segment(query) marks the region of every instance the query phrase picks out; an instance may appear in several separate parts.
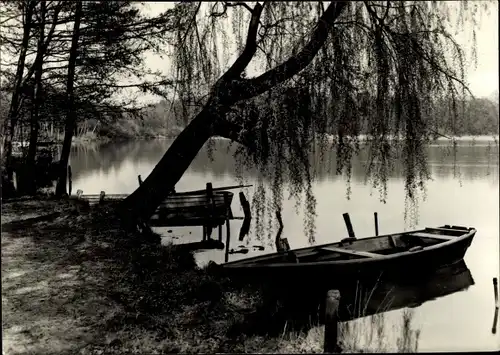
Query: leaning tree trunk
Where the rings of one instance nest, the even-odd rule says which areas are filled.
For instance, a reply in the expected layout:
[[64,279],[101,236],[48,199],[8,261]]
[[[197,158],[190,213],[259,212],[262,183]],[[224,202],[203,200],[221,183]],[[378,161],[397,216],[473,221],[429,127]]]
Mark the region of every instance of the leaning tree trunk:
[[227,109],[212,103],[211,99],[200,113],[193,119],[174,141],[162,158],[149,175],[137,189],[123,201],[119,209],[120,214],[124,219],[134,223],[137,221],[147,221],[155,211],[157,207],[173,189],[203,146],[214,133],[213,127],[215,122],[223,117],[227,111]]
[[242,137],[243,122],[228,122],[224,116],[234,103],[244,101],[261,94],[292,77],[302,70],[310,63],[327,39],[329,30],[334,22],[346,7],[347,2],[342,1],[331,3],[320,18],[311,36],[310,40],[301,51],[276,67],[255,78],[249,79],[243,79],[241,75],[257,51],[257,34],[261,15],[264,5],[257,3],[252,11],[245,47],[241,54],[215,85],[212,91],[212,96],[205,107],[179,135],[145,181],[129,196],[122,203],[119,208],[119,212],[125,221],[132,224],[146,222],[180,179],[204,144],[212,135],[217,134],[249,146],[255,145],[254,139],[249,135]]
[[76,114],[74,104],[74,84],[76,61],[78,53],[78,42],[80,34],[80,22],[82,14],[82,1],[78,1],[76,6],[75,17],[75,21],[73,30],[72,39],[68,64],[67,93],[67,113],[65,125],[65,132],[59,165],[58,180],[56,188],[56,196],[63,196],[66,192],[67,168],[73,135],[76,127]]

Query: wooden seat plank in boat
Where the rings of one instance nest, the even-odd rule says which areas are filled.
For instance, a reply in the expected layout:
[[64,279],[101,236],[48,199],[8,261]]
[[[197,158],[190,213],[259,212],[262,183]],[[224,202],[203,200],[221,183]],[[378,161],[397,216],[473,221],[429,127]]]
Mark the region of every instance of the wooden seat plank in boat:
[[448,236],[435,234],[420,232],[414,232],[410,234],[407,235],[413,236],[426,238],[430,238],[442,240],[446,240],[446,241],[455,239],[458,237],[454,236]]
[[454,229],[450,228],[425,228],[430,231],[434,231],[444,233],[458,233],[462,234],[467,233],[467,230]]
[[322,250],[339,253],[342,254],[346,254],[360,256],[369,258],[373,258],[380,257],[381,255],[373,253],[362,251],[345,249],[332,246],[326,246],[321,248],[321,250]]

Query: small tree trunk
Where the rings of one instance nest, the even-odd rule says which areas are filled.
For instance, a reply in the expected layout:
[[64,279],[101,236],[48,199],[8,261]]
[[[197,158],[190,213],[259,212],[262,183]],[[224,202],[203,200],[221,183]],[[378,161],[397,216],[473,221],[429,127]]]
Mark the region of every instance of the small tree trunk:
[[56,188],[56,196],[61,196],[66,193],[67,167],[69,159],[71,144],[76,125],[76,115],[74,105],[74,83],[75,71],[79,37],[80,33],[80,22],[82,14],[82,1],[76,2],[75,20],[72,37],[68,67],[67,92],[67,113],[65,125],[65,132],[59,167],[59,176]]
[[[42,89],[42,82],[43,60],[39,60],[33,65],[36,65],[35,72],[35,80],[34,103],[31,114],[30,129],[30,137],[29,148],[26,163],[26,168],[29,173],[27,177],[27,193],[32,194],[36,193],[36,178],[35,169],[36,159],[37,143],[39,128],[39,110],[41,101]],[[46,15],[46,0],[42,0],[40,4],[41,9],[40,14],[41,18],[40,31],[37,48],[38,54],[43,56],[44,46],[45,17]]]
[[18,121],[17,116],[18,114],[21,95],[23,88],[23,76],[25,67],[25,63],[29,42],[29,38],[31,29],[32,17],[35,4],[34,0],[29,0],[25,2],[26,8],[23,12],[23,35],[19,57],[17,66],[14,86],[8,116],[4,124],[4,131],[5,133],[3,145],[4,145],[3,166],[6,177],[10,182],[12,179],[12,143],[16,126]]

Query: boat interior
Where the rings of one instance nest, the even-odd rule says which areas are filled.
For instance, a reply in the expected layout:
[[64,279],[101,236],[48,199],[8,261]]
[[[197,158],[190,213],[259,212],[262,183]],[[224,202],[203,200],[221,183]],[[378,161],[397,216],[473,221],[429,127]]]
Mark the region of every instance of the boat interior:
[[[445,226],[437,228],[427,228],[423,230],[409,232],[361,239],[351,238],[347,238],[335,243],[294,250],[282,253],[247,259],[249,264],[288,263],[302,263],[322,261],[338,261],[356,259],[376,258],[385,255],[395,254],[408,251],[413,252],[420,251],[427,247],[455,239],[469,232],[469,228],[452,226]],[[246,263],[246,260],[238,260],[239,265]]]

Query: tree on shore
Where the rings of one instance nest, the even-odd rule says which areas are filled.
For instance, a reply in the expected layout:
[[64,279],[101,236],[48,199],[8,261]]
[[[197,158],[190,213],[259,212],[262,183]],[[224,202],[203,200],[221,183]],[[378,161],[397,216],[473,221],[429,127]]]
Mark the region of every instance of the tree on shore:
[[[289,180],[291,195],[298,198],[305,194],[307,215],[305,225],[310,238],[314,231],[315,201],[311,186],[313,178],[306,152],[319,146],[321,150],[332,149],[336,151],[338,172],[350,176],[352,156],[359,150],[358,134],[362,126],[367,128],[370,157],[366,171],[374,186],[379,186],[384,199],[387,179],[394,159],[403,160],[405,168],[405,189],[410,200],[428,178],[424,146],[430,135],[429,129],[435,104],[445,99],[451,103],[445,113],[452,132],[457,117],[462,113],[458,101],[469,94],[464,78],[464,53],[445,26],[451,22],[450,10],[455,6],[461,25],[473,18],[481,4],[463,1],[459,3],[415,1],[299,2],[274,2],[252,3],[223,1],[211,3],[196,2],[176,4],[172,12],[177,28],[171,36],[173,72],[180,83],[176,88],[177,95],[186,106],[200,105],[199,111],[175,140],[147,178],[122,204],[120,213],[129,220],[148,220],[160,203],[174,187],[204,144],[214,135],[228,138],[244,146],[243,154],[273,181],[272,204],[279,207],[283,198],[284,181]],[[236,55],[229,66],[220,63],[230,57],[230,36],[236,38]],[[252,75],[251,66],[263,68],[260,74]],[[330,143],[324,133],[334,134]],[[398,136],[403,138],[397,142],[390,139]]]
[[[136,120],[141,111],[134,97],[124,100],[116,100],[125,89],[155,90],[160,85],[168,87],[169,82],[160,75],[144,66],[144,53],[151,51],[161,52],[164,31],[170,30],[170,17],[163,14],[152,17],[144,17],[133,1],[84,2],[79,12],[80,2],[71,2],[35,0],[17,0],[7,3],[0,20],[2,27],[2,48],[9,46],[11,57],[18,57],[16,71],[12,73],[12,64],[5,61],[2,68],[2,76],[13,80],[14,85],[6,85],[11,96],[9,114],[4,123],[4,135],[3,180],[12,180],[12,142],[19,119],[26,119],[20,113],[27,110],[31,112],[29,122],[30,127],[29,152],[25,163],[28,171],[34,165],[40,122],[50,120],[66,128],[59,168],[59,183],[56,191],[58,196],[66,193],[65,180],[66,169],[72,138],[78,123],[90,118],[100,121],[127,113]],[[76,28],[77,13],[81,13],[80,18],[81,25],[76,39],[70,28]],[[68,115],[44,115],[40,113],[54,112],[55,105]],[[35,174],[25,174],[31,181],[29,191],[17,191],[33,193]],[[16,27],[15,21],[21,21],[24,25],[22,34]],[[118,83],[125,77],[130,79],[131,83]]]

